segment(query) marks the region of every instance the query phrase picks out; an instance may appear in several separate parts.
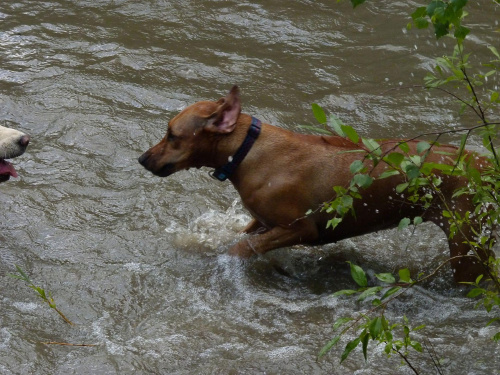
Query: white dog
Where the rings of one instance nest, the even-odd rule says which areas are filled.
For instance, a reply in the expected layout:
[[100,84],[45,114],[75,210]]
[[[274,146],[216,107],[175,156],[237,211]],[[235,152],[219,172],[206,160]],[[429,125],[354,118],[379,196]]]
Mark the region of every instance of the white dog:
[[30,140],[30,136],[19,131],[1,126],[0,127],[0,183],[6,181],[11,177],[17,177],[17,173],[12,164],[4,159],[10,159],[21,155],[25,152]]

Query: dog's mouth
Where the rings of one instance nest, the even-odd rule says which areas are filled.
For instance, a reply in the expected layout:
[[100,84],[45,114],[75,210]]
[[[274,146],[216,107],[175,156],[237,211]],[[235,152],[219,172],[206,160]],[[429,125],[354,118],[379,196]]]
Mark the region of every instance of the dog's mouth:
[[165,177],[169,176],[175,172],[175,165],[170,163],[165,165],[158,170],[149,170],[155,175],[161,177]]
[[3,159],[0,159],[0,182],[8,181],[10,177],[18,178],[18,175],[13,165],[9,162]]

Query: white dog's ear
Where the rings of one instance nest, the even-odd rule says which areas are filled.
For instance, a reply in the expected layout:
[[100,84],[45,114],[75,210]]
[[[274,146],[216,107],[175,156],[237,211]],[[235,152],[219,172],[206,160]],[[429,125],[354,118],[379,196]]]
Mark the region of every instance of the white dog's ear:
[[217,103],[218,104],[217,108],[207,119],[208,121],[205,127],[208,131],[220,133],[229,133],[233,131],[241,111],[239,88],[235,84],[231,89],[227,96],[218,100]]

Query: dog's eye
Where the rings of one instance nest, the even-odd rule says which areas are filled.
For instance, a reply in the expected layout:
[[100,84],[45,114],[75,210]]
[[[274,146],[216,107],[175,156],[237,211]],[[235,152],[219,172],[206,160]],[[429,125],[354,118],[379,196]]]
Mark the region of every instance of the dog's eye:
[[168,130],[167,137],[167,141],[174,141],[178,139],[179,137],[171,133],[173,132],[169,131]]

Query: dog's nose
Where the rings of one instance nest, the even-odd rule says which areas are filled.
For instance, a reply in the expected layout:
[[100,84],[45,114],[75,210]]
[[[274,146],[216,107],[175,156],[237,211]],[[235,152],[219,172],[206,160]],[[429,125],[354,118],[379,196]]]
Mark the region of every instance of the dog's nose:
[[148,154],[147,152],[143,154],[138,158],[138,162],[142,165],[145,166],[145,164],[148,158]]
[[23,135],[19,140],[18,144],[24,148],[26,148],[27,147],[30,141],[30,136],[28,135]]

